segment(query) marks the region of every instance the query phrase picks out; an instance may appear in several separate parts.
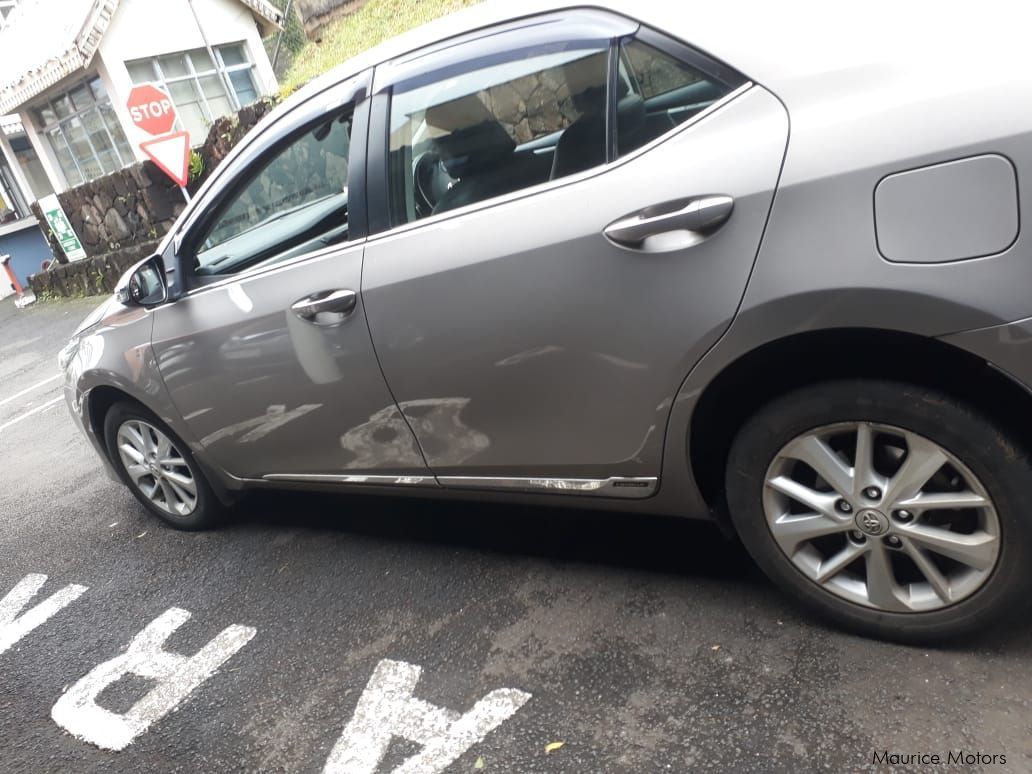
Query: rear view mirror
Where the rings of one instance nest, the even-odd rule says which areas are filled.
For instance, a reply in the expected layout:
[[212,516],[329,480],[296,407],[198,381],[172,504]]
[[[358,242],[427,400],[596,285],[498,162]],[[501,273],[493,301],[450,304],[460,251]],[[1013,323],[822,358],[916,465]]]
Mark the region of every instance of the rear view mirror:
[[167,282],[163,262],[160,256],[153,256],[134,267],[123,277],[115,291],[119,301],[126,305],[148,307],[160,304],[167,300],[168,294]]

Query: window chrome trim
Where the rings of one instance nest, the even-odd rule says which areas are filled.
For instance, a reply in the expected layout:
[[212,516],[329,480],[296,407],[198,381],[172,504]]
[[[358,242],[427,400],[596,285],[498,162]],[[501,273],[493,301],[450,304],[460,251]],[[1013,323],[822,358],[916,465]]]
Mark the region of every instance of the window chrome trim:
[[324,483],[393,486],[438,486],[437,482],[433,476],[417,475],[377,475],[355,474],[268,474],[261,477],[267,481],[274,481],[304,483]]
[[445,487],[469,489],[515,490],[539,493],[598,496],[629,499],[643,499],[651,496],[657,491],[658,477],[611,477],[603,479],[578,478],[522,477],[491,477],[439,476],[437,480]]
[[747,81],[688,120],[645,145],[614,161],[605,163],[584,171],[522,189],[400,225],[368,236],[369,243],[374,243],[425,227],[446,222],[452,219],[516,201],[597,177],[630,163],[680,134],[696,126],[748,92],[755,86],[754,82]]

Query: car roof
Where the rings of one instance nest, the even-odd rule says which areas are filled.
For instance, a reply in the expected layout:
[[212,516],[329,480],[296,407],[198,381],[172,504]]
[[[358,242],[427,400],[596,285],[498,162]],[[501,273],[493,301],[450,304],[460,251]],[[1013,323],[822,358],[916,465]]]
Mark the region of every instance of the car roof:
[[[800,0],[736,0],[732,3],[709,0],[595,0],[585,3],[550,0],[489,0],[402,34],[364,52],[311,81],[266,115],[249,135],[256,138],[268,126],[290,115],[294,107],[360,73],[415,51],[484,28],[541,14],[579,8],[612,11],[672,35],[730,66],[774,93],[790,111],[794,136],[801,136],[807,127],[822,136],[829,153],[842,156],[833,124],[840,127],[878,106],[898,107],[905,129],[895,122],[897,140],[905,134],[927,146],[930,135],[919,126],[937,120],[940,134],[951,127],[993,119],[1011,125],[1017,110],[1022,126],[1032,123],[1020,108],[1024,101],[1001,101],[1000,96],[1032,87],[1032,71],[1024,61],[1028,21],[1032,21],[1032,8],[1009,0],[980,0],[977,10],[959,0],[865,0],[859,3]],[[846,134],[854,157],[879,138],[868,123],[863,131]],[[220,171],[249,145],[247,141],[237,144],[220,166]],[[937,100],[941,110],[937,116],[915,106]],[[202,185],[196,199],[216,182],[218,171]],[[178,224],[185,223],[196,203],[192,201]],[[179,229],[178,225],[162,243],[161,250]]]
[[1032,21],[1032,8],[1007,0],[980,0],[977,7],[954,0],[870,0],[849,3],[820,0],[738,0],[729,3],[712,0],[595,0],[585,3],[544,0],[488,0],[390,39],[329,71],[298,92],[302,99],[356,73],[421,48],[486,27],[539,14],[579,8],[605,9],[657,28],[722,61],[786,99],[805,97],[807,84],[823,77],[883,75],[894,69],[950,68],[959,62],[969,69],[986,67],[987,60],[1012,57],[1014,62],[1025,48],[1026,22]]

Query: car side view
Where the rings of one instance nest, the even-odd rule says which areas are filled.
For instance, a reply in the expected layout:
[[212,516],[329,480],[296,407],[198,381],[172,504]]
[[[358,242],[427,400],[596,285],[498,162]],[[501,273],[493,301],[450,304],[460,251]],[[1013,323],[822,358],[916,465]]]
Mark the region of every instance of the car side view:
[[115,296],[86,319],[60,356],[70,411],[109,469],[152,513],[178,529],[210,527],[243,490],[296,488],[547,504],[712,519],[739,537],[765,573],[811,611],[858,633],[907,641],[936,641],[1020,618],[1032,598],[1032,461],[1032,249],[1020,224],[1032,221],[1029,199],[1018,194],[1032,170],[1032,115],[1021,98],[1032,84],[1018,37],[1023,25],[950,14],[922,1],[902,9],[874,0],[851,28],[825,22],[826,4],[750,4],[748,26],[719,4],[602,0],[585,7],[532,0],[487,3],[401,36],[350,61],[291,96],[238,145],[198,192],[154,256],[128,272]]

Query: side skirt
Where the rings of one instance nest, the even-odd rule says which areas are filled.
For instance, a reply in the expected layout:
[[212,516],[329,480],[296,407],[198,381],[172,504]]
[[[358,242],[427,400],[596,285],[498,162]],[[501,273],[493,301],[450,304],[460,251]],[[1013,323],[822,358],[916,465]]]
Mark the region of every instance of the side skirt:
[[658,484],[658,477],[611,477],[604,479],[570,478],[500,477],[429,476],[411,475],[317,474],[266,474],[262,479],[271,482],[279,482],[418,487],[437,487],[482,490],[502,490],[570,495],[581,495],[630,499],[643,499],[655,494]]

